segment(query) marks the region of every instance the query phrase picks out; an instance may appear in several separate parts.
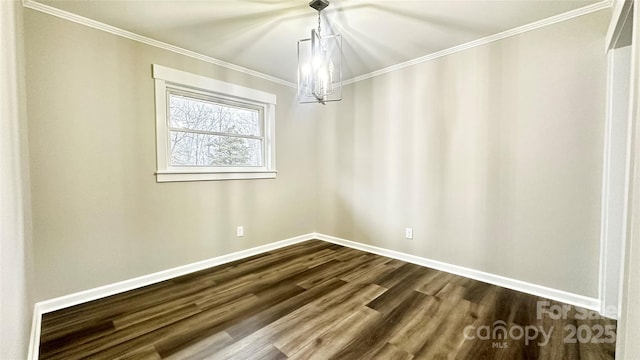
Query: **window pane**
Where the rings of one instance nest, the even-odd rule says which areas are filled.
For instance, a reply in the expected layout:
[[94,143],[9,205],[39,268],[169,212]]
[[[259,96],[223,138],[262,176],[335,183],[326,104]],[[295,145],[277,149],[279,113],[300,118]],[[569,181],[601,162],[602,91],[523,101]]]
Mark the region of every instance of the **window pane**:
[[255,136],[261,136],[260,125],[260,113],[257,109],[245,108],[174,94],[169,94],[169,121],[170,127],[174,128],[196,130]]
[[255,167],[262,166],[262,141],[258,139],[241,138],[230,136],[222,136],[176,131],[171,131],[171,164],[174,166],[213,166],[218,167],[231,166],[246,166]]

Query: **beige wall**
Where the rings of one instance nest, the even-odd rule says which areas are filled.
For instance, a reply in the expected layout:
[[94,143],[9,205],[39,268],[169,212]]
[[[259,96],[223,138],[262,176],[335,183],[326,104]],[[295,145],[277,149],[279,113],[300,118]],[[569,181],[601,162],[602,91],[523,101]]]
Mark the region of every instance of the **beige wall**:
[[[342,101],[325,106],[296,105],[294,89],[98,31],[31,10],[25,10],[30,155],[36,285],[38,301],[150,273],[314,231],[370,244],[593,297],[597,296],[601,170],[605,89],[604,33],[608,19],[607,11],[588,15],[347,86]],[[152,62],[277,94],[277,180],[171,183],[155,183],[155,135]],[[235,238],[235,225],[245,225],[245,238]],[[414,227],[414,240],[405,240],[403,228]]]
[[[295,104],[295,89],[209,64],[30,10],[25,10],[30,157],[32,177],[34,247],[37,301],[115,282],[311,232],[314,228],[315,156],[311,108]],[[159,184],[155,182],[155,140],[154,85],[150,68],[155,63],[274,93],[278,96],[276,128],[278,178],[273,180],[219,181]],[[245,236],[239,239],[235,236],[236,225],[245,225]]]
[[[603,43],[610,12],[602,11],[495,42],[350,85],[343,102],[333,109],[324,109],[323,119],[318,123],[318,203],[316,228],[319,232],[592,297],[598,297],[599,234],[605,103],[606,61]],[[404,240],[404,227],[414,227],[414,240]]]

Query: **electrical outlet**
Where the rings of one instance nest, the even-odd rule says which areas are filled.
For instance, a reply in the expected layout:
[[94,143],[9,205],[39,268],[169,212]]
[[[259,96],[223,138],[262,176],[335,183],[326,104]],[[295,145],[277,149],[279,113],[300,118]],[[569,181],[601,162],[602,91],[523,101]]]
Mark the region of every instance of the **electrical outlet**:
[[244,236],[244,230],[243,226],[238,226],[237,229],[236,234],[237,232],[237,237],[241,237]]
[[405,238],[408,239],[413,239],[413,229],[411,228],[405,228]]

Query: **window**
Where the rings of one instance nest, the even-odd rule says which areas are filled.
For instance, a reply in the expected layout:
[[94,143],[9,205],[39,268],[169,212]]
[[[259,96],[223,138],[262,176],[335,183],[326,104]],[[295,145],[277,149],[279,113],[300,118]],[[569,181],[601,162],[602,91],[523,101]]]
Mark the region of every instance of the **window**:
[[274,136],[276,95],[168,68],[153,64],[156,95],[157,182],[242,179],[276,178]]

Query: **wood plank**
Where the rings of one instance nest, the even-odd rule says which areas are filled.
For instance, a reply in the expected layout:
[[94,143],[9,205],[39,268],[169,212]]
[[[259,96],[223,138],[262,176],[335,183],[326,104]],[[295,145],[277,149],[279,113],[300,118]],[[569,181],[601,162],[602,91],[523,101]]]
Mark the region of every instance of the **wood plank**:
[[387,265],[388,259],[383,257],[370,256],[369,260],[355,267],[349,269],[349,271],[339,275],[342,280],[349,282],[372,283],[377,279],[396,269]]
[[384,315],[366,331],[360,333],[343,349],[330,359],[347,359],[366,358],[371,357],[382,349],[396,331],[411,322],[411,318],[420,307],[424,305],[427,296],[419,292],[413,291],[405,298],[401,304],[392,311]]
[[414,359],[414,356],[405,351],[398,348],[392,344],[388,343],[383,346],[381,350],[374,355],[371,359],[374,360],[410,360]]
[[[322,326],[329,324],[328,322],[322,323],[323,315],[328,314],[336,314],[328,310],[342,306],[354,306],[354,302],[349,301],[354,295],[359,294],[365,297],[363,301],[356,297],[355,304],[363,306],[367,299],[377,296],[380,292],[386,290],[375,285],[352,284],[346,283],[345,284],[311,302],[283,317],[224,349],[221,353],[223,358],[231,355],[235,353],[244,353],[249,349],[257,347],[259,348],[268,343],[275,343],[279,340],[280,344],[288,342],[294,345],[298,345],[291,342],[291,337],[295,337],[297,333],[306,335],[306,332],[300,330],[304,327],[309,331],[313,331],[314,326],[318,329],[322,330]],[[282,349],[279,345],[278,348]]]
[[402,281],[389,288],[389,290],[369,303],[367,306],[383,313],[389,312],[396,308],[406,297],[408,295],[423,284],[425,280],[431,276],[433,270],[421,267],[417,267],[412,270]]
[[455,311],[450,311],[446,321],[442,321],[435,331],[438,335],[437,337],[432,337],[431,341],[427,341],[420,350],[415,355],[416,359],[426,360],[433,359],[453,359],[458,350],[465,341],[464,334],[464,329],[468,326],[473,325],[477,317],[472,316],[472,304],[465,300],[461,299],[454,305]]
[[180,350],[166,356],[162,359],[169,360],[184,360],[182,359],[199,360],[209,358],[213,356],[221,349],[230,344],[235,340],[225,331],[221,331],[198,341],[192,342],[187,346]]
[[296,283],[300,286],[307,289],[314,287],[316,284],[324,282],[327,278],[334,277],[340,277],[345,274],[349,273],[355,268],[367,263],[371,260],[371,256],[367,255],[362,255],[347,262],[336,260],[327,263],[332,265],[326,268],[325,271],[315,273],[307,278],[303,279]]
[[[386,291],[386,289],[374,284],[370,284],[361,288],[344,301],[330,307],[321,308],[317,316],[310,318],[303,322],[299,322],[297,327],[289,327],[287,331],[280,332],[280,335],[275,337],[273,341],[274,345],[284,353],[290,355],[298,351],[305,346],[308,341],[312,341],[334,326],[340,323],[338,322],[345,318],[345,314],[351,314],[361,309],[364,309],[364,305]],[[282,318],[282,323],[287,323],[287,318]]]
[[314,287],[257,314],[229,327],[225,330],[236,340],[239,340],[274,322],[283,317],[317,299],[323,295],[329,293],[347,283],[332,277],[326,281]]
[[[163,357],[177,351],[194,339],[200,339],[218,332],[252,315],[260,312],[301,293],[305,290],[291,283],[281,283],[273,287],[251,294],[256,297],[256,301],[252,303],[246,303],[246,307],[233,306],[235,302],[225,304],[225,306],[231,305],[226,312],[220,314],[217,318],[199,319],[193,319],[189,324],[186,320],[184,325],[190,328],[186,330],[173,330],[171,335],[158,339],[154,339],[155,346]],[[212,310],[218,310],[217,307]]]
[[[180,350],[179,344],[189,345],[192,341],[201,339],[223,330],[225,324],[247,313],[258,304],[259,300],[255,294],[248,294],[237,300],[219,307],[209,309],[198,314],[153,330],[128,341],[121,341],[110,346],[93,348],[84,352],[91,351],[98,358],[112,358],[128,354],[151,344],[155,345],[161,356],[165,357]],[[133,328],[142,327],[145,323],[131,327]],[[130,328],[123,330],[128,332]]]
[[[76,308],[74,312],[67,315],[66,320],[48,325],[43,325],[43,333],[41,337],[42,344],[52,339],[69,335],[73,337],[80,336],[82,329],[97,323],[111,322],[116,317],[125,314],[135,312],[164,303],[173,299],[177,299],[197,293],[212,286],[216,283],[209,280],[197,279],[189,284],[175,284],[159,287],[152,287],[151,290],[143,289],[142,293],[96,301],[87,303],[85,309],[80,308]],[[135,290],[129,293],[134,293],[138,290]]]
[[308,341],[297,351],[295,351],[288,359],[311,360],[321,360],[328,359],[347,345],[350,339],[354,337],[359,333],[365,330],[375,321],[380,317],[379,313],[366,307],[362,307],[357,310],[320,335]]
[[425,295],[422,305],[416,308],[415,313],[407,322],[404,326],[399,328],[391,334],[389,342],[413,355],[417,354],[425,345],[428,341],[434,341],[438,334],[438,329],[442,323],[446,322],[454,311],[455,307],[459,304],[461,299],[459,295],[449,291],[450,297],[440,298],[433,296]]
[[154,346],[147,346],[124,356],[118,357],[113,360],[160,360],[162,359],[156,350]]
[[152,319],[142,324],[135,325],[120,331],[116,331],[102,336],[94,337],[87,341],[80,344],[73,342],[69,342],[55,351],[47,354],[43,354],[43,358],[60,359],[79,359],[116,346],[158,329],[191,317],[201,311],[194,305],[173,312],[168,316]]
[[[413,264],[320,241],[310,241],[290,246],[211,268],[156,284],[45,315],[42,322],[40,359],[106,359],[110,360],[207,359],[404,359],[615,359],[615,343],[579,342],[565,343],[565,326],[597,328],[616,325],[615,321],[598,317],[579,319],[576,307],[571,307],[567,319],[538,318],[536,312],[540,298]],[[464,334],[467,325],[493,327],[499,320],[511,327],[536,326],[554,330],[548,344],[524,343],[523,339],[503,339],[499,346],[491,339],[465,339]],[[551,300],[550,305],[569,306]]]

